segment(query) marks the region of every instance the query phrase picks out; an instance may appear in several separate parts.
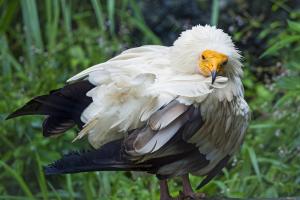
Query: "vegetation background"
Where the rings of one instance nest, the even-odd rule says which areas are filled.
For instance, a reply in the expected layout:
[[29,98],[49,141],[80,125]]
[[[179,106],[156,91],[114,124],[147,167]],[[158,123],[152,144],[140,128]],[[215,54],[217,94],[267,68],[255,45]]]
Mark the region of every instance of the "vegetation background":
[[[0,0],[0,147],[0,199],[41,199],[45,200],[78,199],[158,199],[158,184],[155,177],[149,176],[141,178],[130,173],[114,172],[99,172],[50,177],[45,177],[42,170],[43,166],[59,158],[61,154],[71,150],[85,148],[85,142],[80,142],[75,145],[70,142],[75,135],[76,129],[62,136],[58,140],[42,138],[41,129],[42,117],[25,117],[7,121],[3,121],[8,114],[34,96],[46,93],[51,90],[62,86],[67,78],[92,65],[102,62],[128,48],[148,44],[160,44],[171,45],[181,31],[199,23],[217,25],[229,33],[244,56],[245,74],[244,82],[247,100],[251,106],[253,117],[242,151],[225,170],[202,190],[209,195],[224,195],[230,197],[261,197],[300,196],[300,22],[300,0],[214,0],[210,1],[198,0],[146,0],[142,1],[128,0],[46,0],[42,1],[30,0]],[[180,188],[177,179],[170,183],[172,194],[176,195]],[[200,182],[201,177],[192,177],[193,186]]]

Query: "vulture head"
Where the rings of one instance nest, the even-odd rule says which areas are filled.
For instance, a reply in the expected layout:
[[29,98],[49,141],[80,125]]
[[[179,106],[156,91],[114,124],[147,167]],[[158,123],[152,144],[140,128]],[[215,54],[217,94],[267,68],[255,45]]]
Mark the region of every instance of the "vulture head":
[[212,84],[218,75],[224,76],[229,78],[242,75],[242,65],[240,61],[241,57],[233,42],[232,41],[230,36],[214,26],[205,25],[205,26],[198,25],[189,30],[183,32],[177,40],[176,40],[171,48],[170,59],[172,67],[177,70],[181,72],[192,73],[199,73],[207,77],[212,77]]

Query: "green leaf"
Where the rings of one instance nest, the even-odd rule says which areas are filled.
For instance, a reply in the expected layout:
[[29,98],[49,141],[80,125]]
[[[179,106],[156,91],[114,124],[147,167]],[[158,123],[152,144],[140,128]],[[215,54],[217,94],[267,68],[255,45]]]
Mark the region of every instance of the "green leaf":
[[296,22],[288,20],[288,27],[293,31],[294,31],[298,33],[300,33],[300,23],[298,22]]
[[277,107],[281,107],[285,105],[285,104],[291,100],[292,100],[295,95],[292,93],[288,93],[290,94],[287,94],[282,97],[278,99],[275,105]]
[[276,54],[281,49],[292,43],[300,40],[300,35],[291,35],[289,36],[284,37],[286,38],[281,38],[278,42],[274,44],[265,51],[260,57],[261,58],[272,55]]
[[292,77],[288,76],[290,77],[284,77],[279,80],[276,85],[276,87],[280,89],[284,89],[285,91],[296,90],[300,91],[300,86],[299,77],[297,76]]
[[265,197],[268,198],[274,198],[278,197],[278,193],[275,187],[272,187],[268,188],[265,192]]
[[250,159],[251,162],[257,177],[258,177],[258,179],[261,183],[262,181],[262,177],[261,175],[259,166],[255,151],[254,150],[254,149],[250,147],[246,148],[248,149],[248,151]]
[[270,123],[263,122],[265,123],[257,124],[250,124],[249,128],[252,129],[267,129],[277,127],[279,126],[275,124],[272,122],[268,122]]

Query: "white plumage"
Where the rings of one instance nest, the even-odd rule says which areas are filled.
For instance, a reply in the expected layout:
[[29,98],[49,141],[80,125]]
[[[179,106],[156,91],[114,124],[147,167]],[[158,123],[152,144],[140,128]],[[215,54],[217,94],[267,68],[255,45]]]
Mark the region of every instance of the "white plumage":
[[[88,136],[89,141],[96,149],[110,141],[124,137],[127,130],[135,129],[139,127],[149,119],[149,124],[154,131],[160,129],[143,148],[137,149],[136,153],[142,155],[156,151],[170,140],[179,129],[184,121],[172,125],[166,129],[162,129],[182,113],[188,109],[182,106],[174,112],[161,113],[157,112],[160,108],[175,99],[183,105],[201,105],[201,115],[206,122],[201,129],[187,141],[196,145],[201,153],[206,154],[206,158],[212,161],[209,165],[195,173],[204,174],[211,170],[227,154],[231,155],[239,148],[244,137],[244,133],[248,124],[250,112],[247,104],[243,99],[243,87],[241,81],[242,72],[239,53],[232,42],[230,37],[221,30],[210,26],[195,26],[190,30],[183,32],[173,45],[169,47],[150,45],[129,49],[104,63],[92,67],[71,78],[67,82],[71,82],[85,78],[97,86],[86,95],[93,97],[93,102],[83,113],[81,117],[83,122],[96,124],[90,127],[87,125],[85,132]],[[225,76],[218,76],[215,82],[211,85],[211,77],[205,77],[197,71],[197,61],[201,52],[206,49],[215,50],[228,56],[228,63],[226,67]]]
[[[96,148],[110,141],[124,137],[127,130],[138,128],[154,113],[160,108],[175,99],[185,105],[199,104],[203,103],[203,118],[208,119],[212,115],[222,111],[226,105],[221,101],[226,101],[231,102],[235,95],[243,99],[243,90],[240,78],[242,74],[240,56],[234,46],[229,36],[221,30],[214,27],[206,26],[195,26],[194,28],[182,33],[178,40],[174,42],[174,46],[168,47],[149,45],[127,50],[106,62],[94,66],[82,72],[68,80],[68,82],[73,82],[80,79],[87,79],[97,86],[86,94],[93,98],[93,102],[86,108],[81,117],[82,121],[87,123],[84,133],[88,134],[89,142]],[[211,83],[211,77],[205,77],[197,72],[197,60],[202,51],[206,49],[211,49],[228,55],[229,59],[227,67],[227,72],[229,77],[218,76],[213,85]],[[203,153],[212,152],[207,156],[210,160],[216,152],[212,151],[215,147],[208,142],[200,146],[203,142],[201,137],[196,139],[197,134],[189,140],[198,141],[199,149],[203,149]],[[160,141],[160,137],[167,141],[158,144],[154,150],[167,142],[178,129],[175,127],[172,133],[159,133],[149,142],[148,146],[156,141]],[[220,128],[229,131],[233,118],[229,112],[224,120],[225,127]],[[165,121],[172,120],[176,114],[169,113],[162,119],[157,119],[161,124],[155,126],[164,126]],[[210,134],[212,137],[217,134],[222,135],[216,131],[212,131],[217,127],[202,127],[203,131],[211,130]],[[236,134],[229,132],[235,137],[243,137],[243,132],[239,128]],[[243,130],[247,127],[247,120],[242,119],[243,124],[241,124]],[[211,121],[207,126],[213,126],[213,122],[218,120],[218,116]],[[250,109],[246,108],[242,111],[246,116]],[[227,144],[227,149],[234,148]],[[143,153],[143,149],[139,149],[139,153]],[[94,125],[88,126],[89,122]],[[229,152],[228,150],[222,154]]]
[[224,166],[241,145],[250,119],[250,111],[243,95],[241,56],[228,35],[215,27],[198,25],[182,33],[180,37],[169,47],[154,45],[143,46],[127,50],[106,62],[93,66],[76,75],[68,80],[68,85],[47,95],[37,97],[9,116],[13,117],[30,114],[43,114],[48,116],[44,123],[43,128],[45,136],[59,134],[69,129],[76,123],[82,129],[74,140],[80,139],[87,135],[90,144],[97,150],[97,154],[78,155],[72,163],[66,158],[46,169],[49,174],[113,169],[145,171],[156,174],[160,179],[164,179],[176,176],[184,176],[189,173],[207,176],[201,185],[205,184],[215,176]]

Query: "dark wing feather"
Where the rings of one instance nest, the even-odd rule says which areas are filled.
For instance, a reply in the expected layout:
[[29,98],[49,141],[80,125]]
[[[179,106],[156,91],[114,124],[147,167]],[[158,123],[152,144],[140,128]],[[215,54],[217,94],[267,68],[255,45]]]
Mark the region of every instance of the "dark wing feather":
[[202,119],[201,112],[201,111],[200,107],[198,107],[193,109],[193,112],[191,112],[189,117],[187,121],[182,129],[182,138],[184,141],[188,141],[202,126],[204,122]]
[[207,175],[205,179],[198,185],[196,189],[198,190],[199,189],[206,185],[208,182],[212,180],[215,176],[219,174],[224,167],[226,167],[227,164],[231,157],[228,155],[220,161]]
[[7,119],[25,115],[47,115],[47,117],[43,124],[43,132],[45,136],[49,136],[58,134],[62,133],[71,128],[76,124],[77,124],[80,128],[83,124],[80,119],[81,114],[86,107],[92,102],[91,98],[86,96],[86,93],[94,87],[89,81],[85,80],[77,82],[64,86],[63,88],[51,91],[48,95],[44,95],[36,97],[27,103],[25,105],[8,116]]
[[74,120],[67,118],[56,116],[49,116],[44,120],[43,125],[43,135],[46,137],[62,133],[66,131],[71,128],[75,124]]
[[[200,129],[203,123],[201,116],[200,107],[191,106],[181,107],[184,106],[175,100],[165,106],[152,116],[158,116],[160,120],[151,120],[145,127],[136,130],[127,137],[124,142],[125,152],[128,155],[129,159],[137,163],[152,163],[150,164],[159,163],[156,173],[158,177],[163,179],[185,174],[196,171],[208,165],[209,163],[204,154],[201,154],[196,146],[187,142],[185,139],[190,137]],[[178,122],[180,127],[174,134],[172,138],[158,150],[150,153],[142,154],[134,151],[145,145],[162,130],[167,129],[177,124]],[[153,122],[163,124],[162,129],[156,130],[158,126],[153,125]],[[169,118],[173,118],[173,122],[169,122]],[[167,115],[168,119],[164,119]],[[172,112],[171,115],[167,112]]]
[[92,171],[148,171],[150,172],[154,170],[154,167],[150,164],[138,164],[134,163],[122,156],[120,152],[122,148],[122,140],[117,140],[104,145],[100,148],[96,150],[81,152],[74,152],[67,155],[63,156],[63,158],[44,168],[46,175],[58,174],[73,173],[85,172]]
[[[181,127],[171,139],[157,151],[143,155],[139,155],[133,152],[136,147],[145,144],[153,137],[157,134],[159,130],[153,130],[151,127],[151,123],[140,129],[135,130],[124,142],[125,148],[125,152],[129,155],[129,159],[139,163],[151,163],[157,167],[156,173],[158,178],[164,179],[182,175],[198,171],[210,164],[210,160],[206,159],[206,155],[200,152],[198,148],[193,144],[187,142],[202,126],[205,123],[202,119],[200,106],[196,107],[192,105],[170,123],[165,128],[179,121],[184,122]],[[199,188],[206,184],[224,168],[230,157],[226,156],[208,173],[206,177],[199,186]],[[175,106],[180,103],[175,100],[161,109],[159,112],[161,115],[161,120],[163,120],[163,113],[171,110],[170,106]]]
[[[96,150],[84,153],[76,153],[65,156],[60,160],[51,165],[45,169],[47,174],[66,173],[71,173],[100,170],[111,170],[134,171],[145,171],[151,173],[157,174],[158,178],[165,178],[172,177],[178,174],[176,171],[183,164],[180,162],[187,163],[184,167],[186,171],[195,170],[206,165],[208,161],[205,158],[193,145],[189,144],[182,139],[182,131],[185,130],[184,124],[171,139],[156,152],[145,155],[134,156],[129,152],[134,148],[133,146],[139,144],[134,140],[138,139],[141,145],[145,144],[155,134],[160,130],[149,130],[145,132],[146,127],[132,131],[126,139],[114,141],[107,144]],[[176,120],[184,120],[186,124],[190,121],[196,108],[191,107],[176,117],[173,118]],[[171,167],[171,170],[164,174],[160,174],[159,172],[163,167],[167,168]],[[144,131],[143,137],[138,137],[141,130]],[[175,110],[167,106],[161,109],[171,110]],[[167,126],[164,128],[168,128],[168,121],[165,121]],[[168,106],[177,106],[173,103]]]

